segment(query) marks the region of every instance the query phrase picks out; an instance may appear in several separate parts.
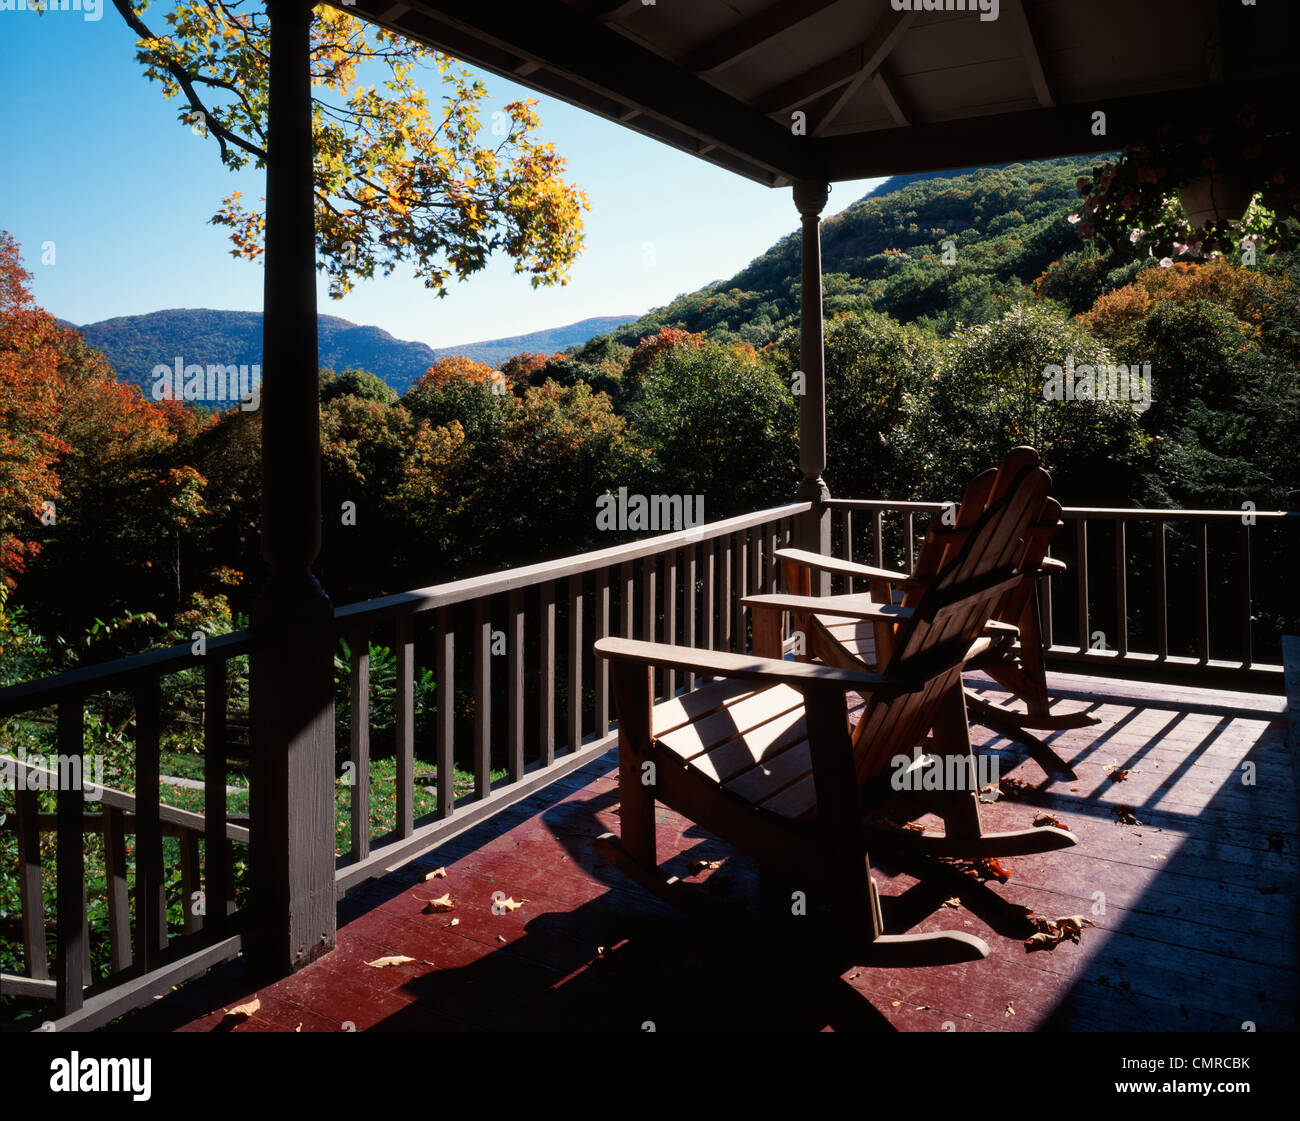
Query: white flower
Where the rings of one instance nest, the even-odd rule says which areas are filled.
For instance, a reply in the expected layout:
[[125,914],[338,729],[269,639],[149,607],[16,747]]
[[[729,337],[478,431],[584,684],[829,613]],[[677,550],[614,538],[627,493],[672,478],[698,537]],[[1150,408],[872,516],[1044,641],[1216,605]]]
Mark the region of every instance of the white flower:
[[1070,224],[1078,224],[1081,219],[1080,215],[1076,213],[1069,215],[1067,219]]
[[1165,257],[1160,260],[1159,264],[1161,268],[1168,268],[1172,266],[1173,262],[1172,258],[1168,257]]
[[1130,242],[1135,244],[1144,236],[1144,232],[1140,229],[1134,229],[1130,234]]

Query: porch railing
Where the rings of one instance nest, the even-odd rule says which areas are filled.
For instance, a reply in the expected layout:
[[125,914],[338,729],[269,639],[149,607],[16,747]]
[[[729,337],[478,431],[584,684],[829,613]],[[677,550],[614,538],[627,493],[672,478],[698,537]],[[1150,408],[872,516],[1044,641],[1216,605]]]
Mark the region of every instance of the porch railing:
[[[795,522],[813,507],[798,503],[592,552],[341,607],[335,611],[335,638],[346,639],[349,719],[338,727],[338,779],[348,785],[346,843],[335,856],[339,895],[586,763],[615,743],[607,668],[590,654],[594,640],[610,634],[741,651],[748,642],[743,596],[777,588],[775,550],[793,539]],[[232,662],[255,651],[256,631],[209,638],[201,654],[187,644],[0,690],[0,719],[54,712],[59,763],[86,771],[85,713],[92,698],[114,697],[133,714],[135,791],[102,790],[97,812],[87,812],[85,789],[56,780],[55,813],[43,812],[27,778],[2,829],[17,832],[24,973],[0,975],[0,992],[48,1000],[56,1029],[99,1025],[249,946],[259,936],[250,910],[236,898],[234,866],[250,835],[226,810]],[[1214,676],[1282,688],[1276,636],[1295,625],[1296,513],[1067,508],[1067,528],[1053,548],[1070,570],[1043,591],[1044,635],[1050,661],[1120,675]],[[885,567],[912,568],[926,522],[944,504],[835,498],[830,503],[834,552]],[[204,815],[162,805],[160,767],[166,678],[197,670],[203,674]],[[371,644],[390,645],[396,656],[391,740],[378,748],[395,760],[393,792],[373,793],[370,772],[380,726],[371,712]],[[84,836],[104,837],[109,963],[99,977],[90,968]],[[56,953],[49,959],[42,887],[55,874]],[[669,695],[695,683],[668,671],[655,678],[656,694]],[[376,796],[391,801],[393,829],[375,835]],[[176,837],[175,868],[164,867],[164,835]],[[42,858],[41,837],[55,838],[53,861]],[[182,917],[168,921],[169,889]]]
[[[1067,573],[1042,582],[1041,603],[1046,659],[1055,668],[1192,681],[1210,681],[1283,690],[1281,634],[1296,632],[1300,603],[1292,576],[1300,556],[1300,513],[1283,511],[1231,511],[1079,507],[1063,509],[1064,527],[1049,553],[1067,563]],[[839,556],[910,571],[929,519],[946,508],[944,503],[862,499],[832,499],[833,549]]]
[[[741,598],[776,587],[775,549],[791,540],[795,519],[812,507],[797,503],[628,544],[337,608],[334,633],[349,642],[347,750],[339,779],[349,784],[349,849],[337,855],[338,894],[577,768],[615,743],[607,669],[590,655],[593,641],[610,633],[722,649],[745,649],[747,633]],[[49,1028],[85,1030],[106,1022],[249,947],[259,934],[251,907],[235,905],[234,846],[248,846],[249,832],[226,813],[230,662],[256,650],[256,631],[209,638],[202,653],[185,644],[0,689],[0,720],[56,712],[58,765],[86,774],[85,715],[90,697],[122,697],[134,727],[135,792],[90,789],[49,776],[28,782],[42,768],[14,762],[16,811],[0,827],[17,833],[23,974],[0,974],[0,993],[50,1001]],[[199,668],[203,674],[204,815],[162,805],[160,765],[166,678]],[[387,639],[395,652],[395,829],[372,837],[370,764],[372,743],[370,642]],[[97,833],[104,837],[110,961],[100,977],[91,970],[84,837]],[[54,872],[56,954],[48,955],[43,886]],[[417,703],[417,667],[432,665],[432,702],[423,713]],[[664,695],[695,684],[670,672],[656,683]],[[177,837],[179,868],[164,866],[164,834]],[[458,797],[454,780],[458,761],[468,761],[470,788]],[[39,790],[55,787],[56,813],[40,812]],[[432,780],[417,771],[417,746],[435,761]],[[435,805],[417,816],[418,795],[431,780]],[[54,861],[42,859],[41,835],[54,836]],[[184,917],[168,923],[168,886]],[[432,735],[420,735],[432,717]]]

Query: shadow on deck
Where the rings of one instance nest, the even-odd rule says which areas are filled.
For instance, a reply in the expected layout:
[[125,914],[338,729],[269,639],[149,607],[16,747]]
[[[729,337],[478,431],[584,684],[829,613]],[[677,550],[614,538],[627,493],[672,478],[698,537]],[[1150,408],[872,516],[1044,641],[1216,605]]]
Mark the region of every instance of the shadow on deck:
[[[1283,698],[1051,674],[1049,683],[1063,710],[1086,708],[1101,724],[1048,737],[1079,777],[1074,781],[1052,780],[1017,746],[977,726],[976,745],[997,759],[1011,793],[980,809],[988,829],[1022,828],[1048,812],[1080,838],[1075,849],[1002,861],[1011,879],[982,882],[951,869],[922,883],[884,862],[875,867],[889,929],[964,929],[988,941],[993,953],[985,961],[927,969],[849,969],[844,983],[741,932],[687,920],[595,857],[592,839],[619,825],[613,752],[391,874],[354,891],[340,904],[338,949],[289,978],[256,990],[236,961],[104,1030],[256,1031],[657,1030],[989,1030],[1190,1031],[1295,1030],[1297,1026],[1297,795]],[[670,867],[721,900],[754,900],[756,869],[712,836],[660,807],[660,856],[681,852]],[[1097,925],[1050,951],[1026,952],[1024,907],[1048,917],[1083,914]],[[425,900],[448,892],[456,904],[451,913],[427,914]],[[527,902],[512,913],[492,914],[494,892]],[[261,1006],[247,1019],[223,1011],[257,996]],[[365,964],[389,954],[414,960],[382,969]],[[969,682],[992,700],[1005,699],[986,678]],[[692,872],[692,862],[721,860],[723,865]],[[447,876],[425,882],[426,873],[442,866]]]

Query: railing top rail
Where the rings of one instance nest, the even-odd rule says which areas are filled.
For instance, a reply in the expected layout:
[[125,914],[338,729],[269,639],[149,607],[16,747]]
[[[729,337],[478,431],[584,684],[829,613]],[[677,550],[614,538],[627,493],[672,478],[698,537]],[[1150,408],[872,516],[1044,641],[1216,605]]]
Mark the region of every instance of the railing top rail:
[[1275,510],[1244,510],[1146,509],[1087,507],[1065,507],[1062,512],[1064,518],[1079,519],[1148,520],[1207,520],[1240,521],[1247,516],[1253,519],[1280,519],[1300,517],[1300,512]]
[[120,659],[75,668],[53,676],[21,683],[0,689],[0,719],[56,704],[62,701],[81,698],[93,692],[112,686],[127,686],[165,675],[200,666],[215,653],[230,657],[250,652],[254,644],[252,632],[243,630],[224,635],[212,636],[206,640],[206,654],[195,654],[191,643],[185,643]]
[[692,529],[657,535],[646,539],[547,561],[343,606],[335,611],[336,622],[346,624],[403,613],[417,614],[547,582],[598,570],[763,525],[807,512],[812,508],[811,502],[798,502],[702,525]]
[[[1273,519],[1300,518],[1300,511],[1268,510],[1212,510],[1153,508],[1065,507],[1062,512],[1064,517],[1069,519],[1156,520],[1212,520],[1237,521],[1248,515],[1254,519]],[[833,498],[826,503],[830,508],[890,511],[941,512],[949,503],[894,500]]]

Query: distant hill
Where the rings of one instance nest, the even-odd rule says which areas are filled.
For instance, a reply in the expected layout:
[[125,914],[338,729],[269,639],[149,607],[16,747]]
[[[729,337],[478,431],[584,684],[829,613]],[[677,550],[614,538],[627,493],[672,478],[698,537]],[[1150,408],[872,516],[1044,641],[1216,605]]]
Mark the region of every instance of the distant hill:
[[[262,315],[258,312],[226,311],[207,309],[172,309],[102,321],[78,327],[89,344],[103,352],[121,380],[138,384],[148,393],[154,385],[152,371],[158,364],[172,364],[178,355],[185,363],[251,365],[261,362]],[[319,365],[340,370],[356,367],[373,372],[401,394],[439,358],[457,353],[494,366],[523,351],[550,353],[587,342],[632,320],[633,316],[592,317],[569,325],[522,335],[441,348],[397,339],[378,327],[358,325],[336,316],[318,317]]]
[[[825,308],[827,318],[841,311],[875,310],[905,322],[924,321],[944,334],[960,323],[985,323],[1025,296],[1028,285],[1059,257],[1087,248],[1066,216],[1080,205],[1076,178],[1097,163],[1098,156],[1081,157],[892,177],[821,225]],[[792,231],[733,276],[685,294],[611,333],[617,342],[630,345],[666,326],[764,347],[798,320],[801,259],[801,235]]]

